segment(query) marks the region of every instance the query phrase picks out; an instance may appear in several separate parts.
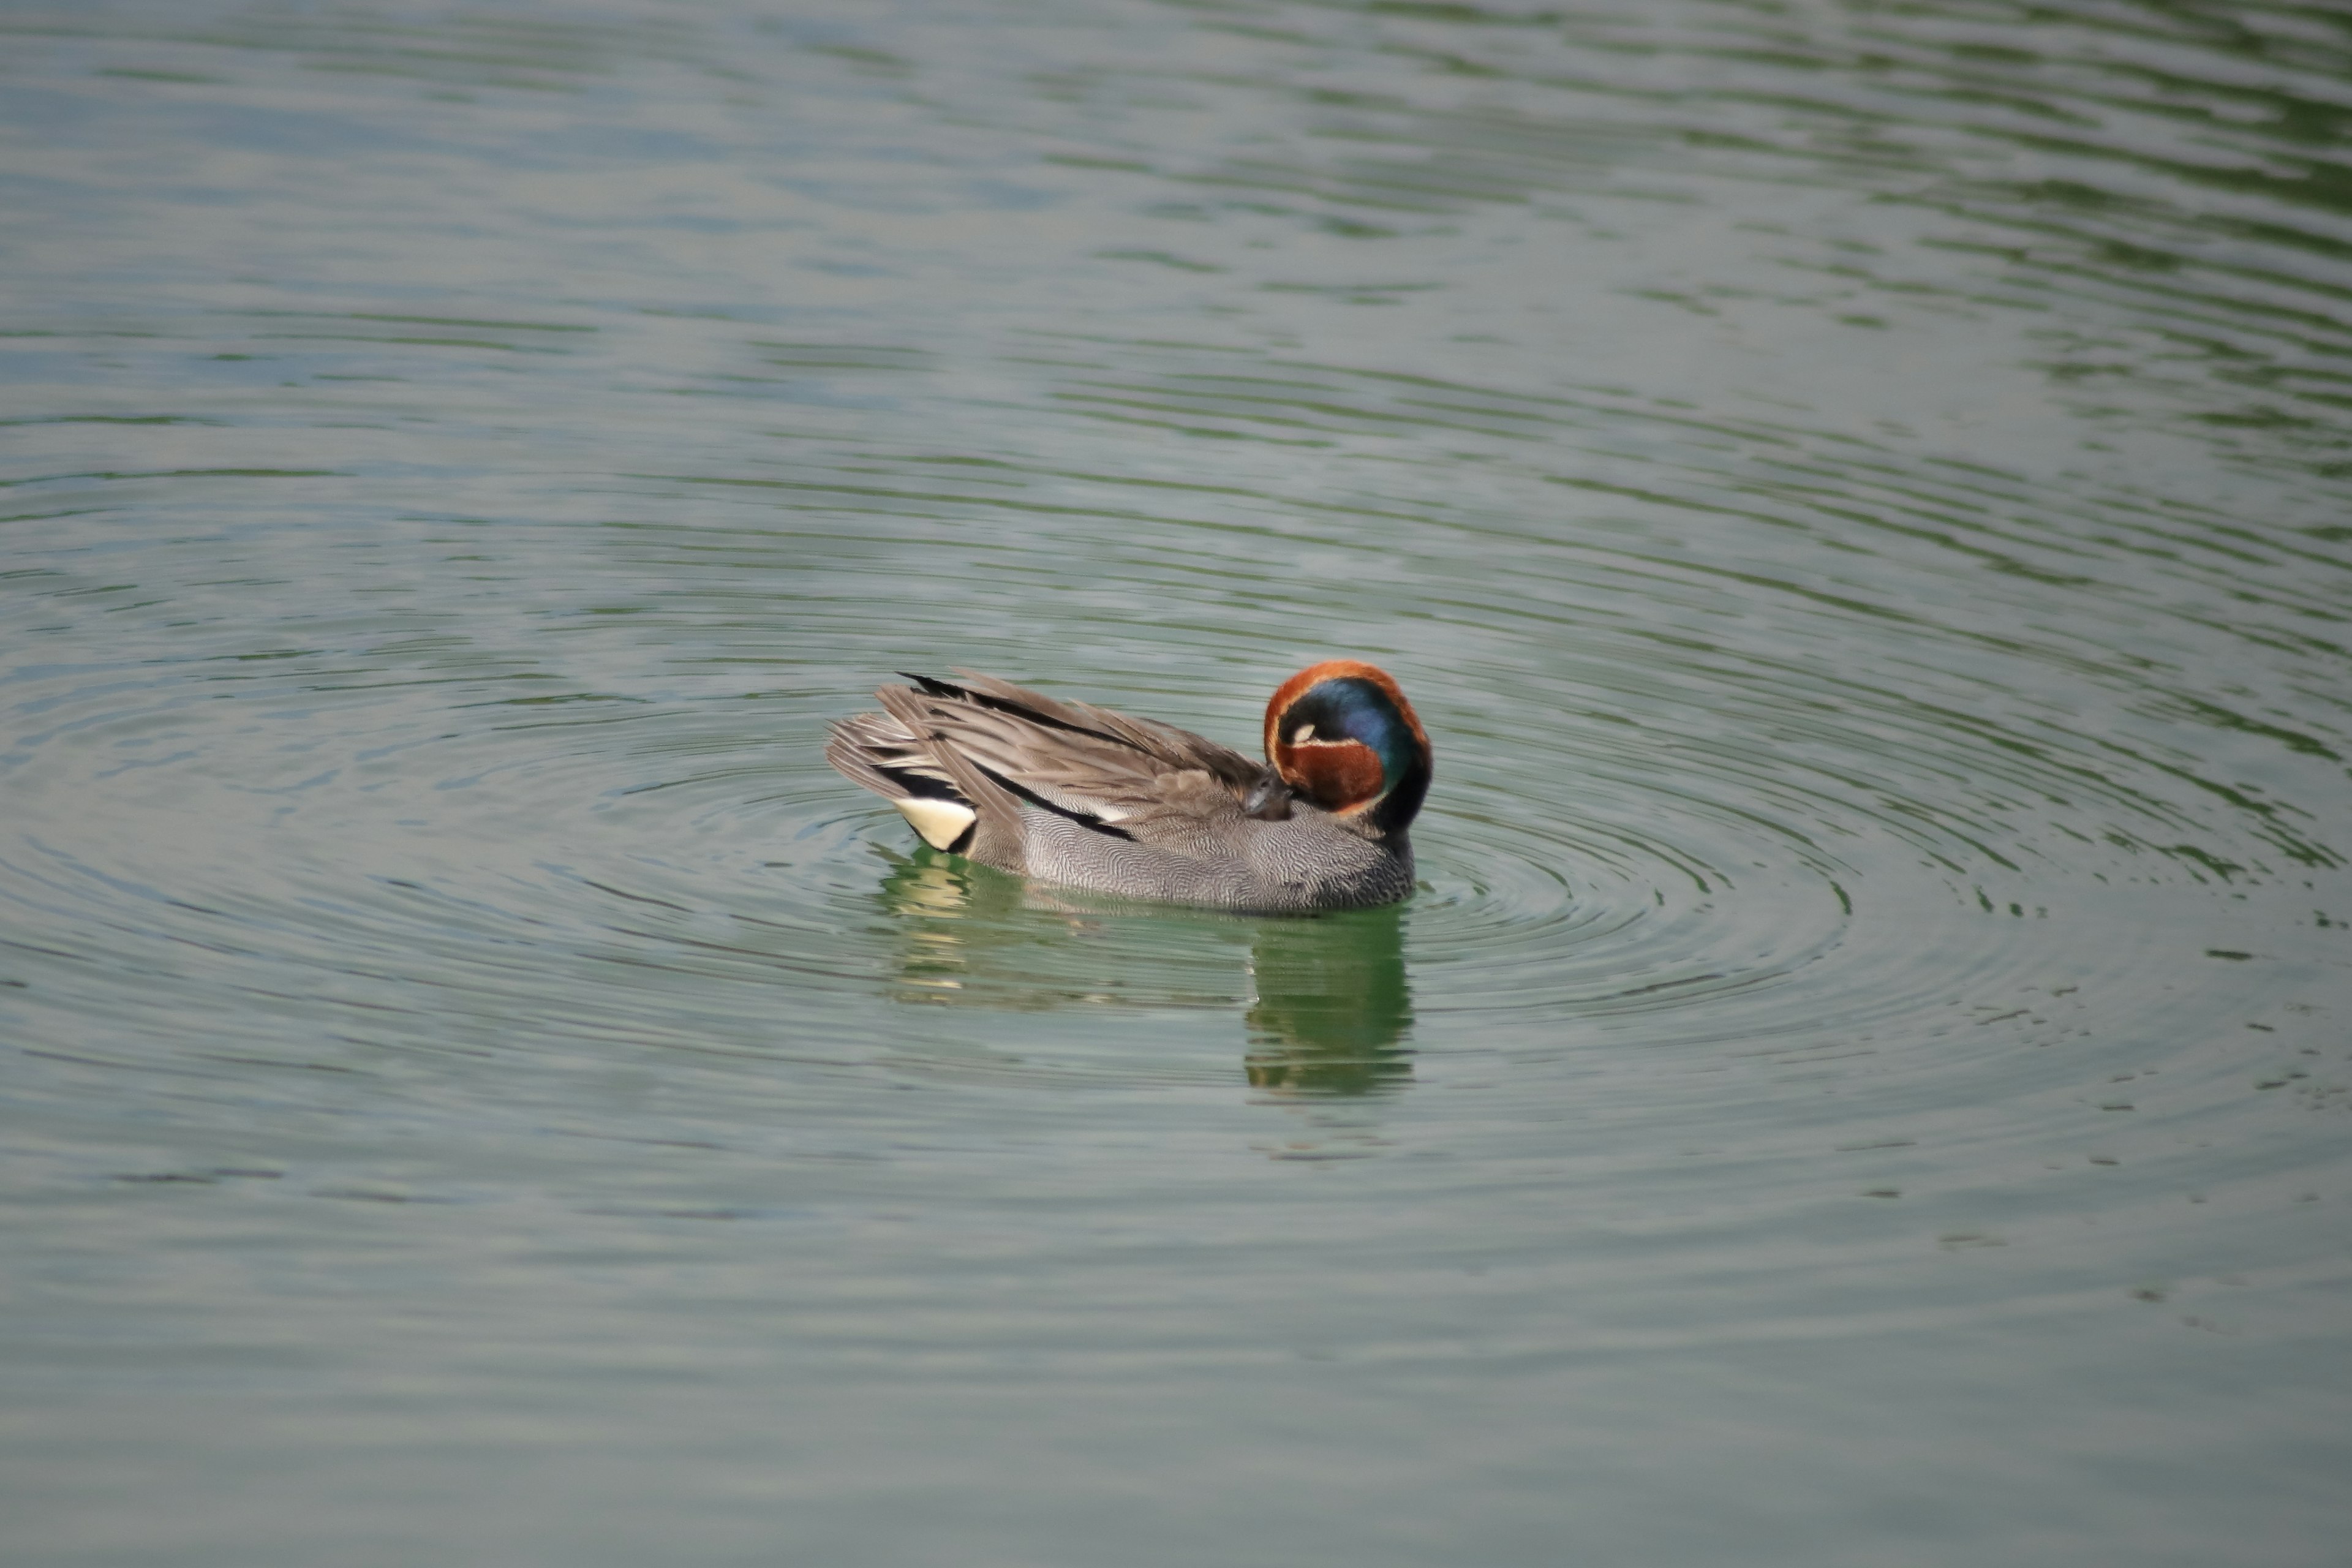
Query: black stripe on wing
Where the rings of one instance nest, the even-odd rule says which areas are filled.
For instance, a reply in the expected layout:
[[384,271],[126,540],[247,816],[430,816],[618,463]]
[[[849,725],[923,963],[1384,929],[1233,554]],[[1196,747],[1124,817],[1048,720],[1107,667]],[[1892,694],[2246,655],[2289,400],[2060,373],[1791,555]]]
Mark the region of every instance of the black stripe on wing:
[[1104,835],[1132,842],[1135,838],[1131,833],[1110,823],[1080,811],[1064,806],[1045,798],[1016,780],[973,762],[972,766],[1009,792],[1034,805]]

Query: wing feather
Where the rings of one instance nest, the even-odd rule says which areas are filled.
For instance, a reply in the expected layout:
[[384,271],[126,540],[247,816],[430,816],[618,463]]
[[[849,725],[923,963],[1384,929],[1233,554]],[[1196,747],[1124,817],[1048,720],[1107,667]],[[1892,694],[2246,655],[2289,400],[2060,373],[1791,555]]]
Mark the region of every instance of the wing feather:
[[1162,771],[1202,770],[1241,790],[1254,786],[1268,770],[1264,763],[1179,727],[1085,703],[1065,702],[996,678],[959,668],[959,683],[933,682],[936,686],[962,689],[1000,710],[1021,713],[1132,748],[1164,764]]
[[961,670],[955,682],[911,675],[917,688],[887,687],[877,695],[925,761],[905,763],[900,771],[944,774],[963,796],[980,806],[983,789],[1003,801],[1022,797],[1117,837],[1181,837],[1184,826],[1242,811],[1244,796],[1268,778],[1266,766],[1187,731],[1087,704],[1061,701],[992,677]]

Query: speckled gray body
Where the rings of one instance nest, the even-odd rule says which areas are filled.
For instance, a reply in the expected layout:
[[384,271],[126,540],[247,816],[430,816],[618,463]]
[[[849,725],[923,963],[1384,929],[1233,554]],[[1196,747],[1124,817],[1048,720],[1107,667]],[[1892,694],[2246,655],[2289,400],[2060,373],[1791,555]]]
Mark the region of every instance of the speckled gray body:
[[1413,861],[1409,837],[1400,831],[1376,842],[1355,834],[1349,825],[1305,803],[1295,803],[1288,821],[1268,822],[1247,818],[1234,804],[1228,821],[1222,813],[1196,817],[1174,815],[1128,842],[1057,816],[1032,809],[1024,813],[1021,863],[999,868],[1025,873],[1039,882],[1239,910],[1292,912],[1378,905],[1403,899],[1413,889]]
[[932,845],[1043,884],[1244,911],[1294,913],[1391,903],[1413,890],[1413,854],[1402,822],[1382,829],[1370,814],[1330,812],[1298,795],[1270,766],[1185,731],[1084,704],[1062,702],[995,679],[961,671],[956,684],[921,678],[922,689],[888,686],[877,692],[887,711],[856,715],[835,723],[827,758],[847,777],[893,801]]

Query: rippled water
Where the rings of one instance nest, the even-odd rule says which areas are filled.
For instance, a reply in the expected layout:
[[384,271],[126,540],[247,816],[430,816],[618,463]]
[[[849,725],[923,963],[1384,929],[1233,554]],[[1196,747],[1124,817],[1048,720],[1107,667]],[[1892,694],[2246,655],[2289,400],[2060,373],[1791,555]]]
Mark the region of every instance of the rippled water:
[[[26,1563],[2340,1563],[2352,1452],[2352,21],[2293,5],[1138,4],[257,6],[197,3],[11,8],[0,21],[0,1496]],[[1311,921],[1255,920],[1047,897],[931,851],[821,762],[823,727],[898,671],[973,667],[1246,742],[1280,679],[1339,655],[1393,670],[1438,751],[1409,905]]]

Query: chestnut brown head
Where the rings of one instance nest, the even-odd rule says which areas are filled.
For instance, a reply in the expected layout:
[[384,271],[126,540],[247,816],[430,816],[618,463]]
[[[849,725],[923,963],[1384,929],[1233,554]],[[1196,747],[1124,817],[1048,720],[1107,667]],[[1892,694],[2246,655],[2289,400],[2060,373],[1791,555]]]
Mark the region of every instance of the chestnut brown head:
[[1395,680],[1373,665],[1353,660],[1332,660],[1314,665],[1293,677],[1275,693],[1266,710],[1265,735],[1267,759],[1298,795],[1338,816],[1360,818],[1382,834],[1401,830],[1418,811],[1433,774],[1432,754],[1426,733]]

